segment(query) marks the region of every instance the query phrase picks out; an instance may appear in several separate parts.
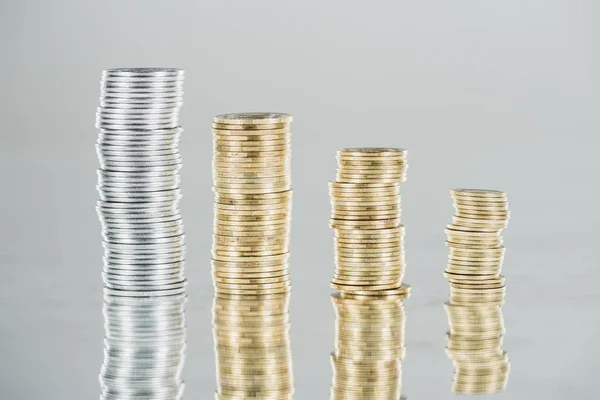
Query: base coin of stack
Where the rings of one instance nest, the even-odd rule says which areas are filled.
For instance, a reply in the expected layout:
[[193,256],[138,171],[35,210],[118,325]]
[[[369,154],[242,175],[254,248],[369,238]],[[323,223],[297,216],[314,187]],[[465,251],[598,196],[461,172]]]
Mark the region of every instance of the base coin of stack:
[[265,113],[220,114],[214,118],[212,128],[214,142],[213,153],[214,217],[212,259],[213,280],[217,294],[228,294],[263,295],[289,292],[291,285],[288,271],[290,230],[292,202],[291,177],[291,137],[290,124],[293,118],[287,114]]
[[214,399],[221,400],[248,399],[293,399],[294,391],[294,382],[291,350],[289,306],[290,293],[267,295],[231,295],[217,294],[214,300],[213,313],[213,329],[216,358],[217,390]]
[[181,161],[178,145],[182,130],[179,126],[179,111],[183,103],[183,70],[164,68],[108,69],[102,73],[100,106],[96,115],[96,127],[100,130],[96,147],[100,163],[98,174],[98,189],[100,196],[97,209],[102,226],[103,245],[105,250],[102,274],[105,285],[105,355],[100,378],[103,399],[180,399],[183,392],[181,373],[185,343],[184,305],[186,281],[183,268],[185,250],[183,224],[179,210]]
[[401,294],[407,292],[401,288],[405,265],[405,259],[403,243],[404,228],[400,223],[401,210],[400,199],[400,183],[405,181],[407,165],[405,150],[388,148],[352,148],[339,150],[337,154],[337,169],[336,180],[329,183],[329,189],[332,207],[330,225],[335,231],[335,239],[334,246],[336,267],[331,286],[335,289],[356,293],[377,292],[387,290],[399,290]]
[[367,400],[396,400],[402,398],[401,363],[405,353],[404,331],[405,321],[405,314],[403,302],[406,295],[398,295],[364,296],[351,293],[336,293],[331,296],[336,312],[335,352],[331,356],[333,378],[330,398],[348,400],[354,399]]
[[502,229],[506,227],[509,217],[508,203],[505,193],[497,191],[466,189],[457,189],[451,191],[456,211],[451,224],[446,227],[447,244],[450,248],[447,267],[445,274],[450,283],[450,298],[445,306],[448,316],[450,328],[448,339],[447,351],[454,364],[453,391],[460,393],[493,393],[503,389],[506,385],[510,368],[509,359],[502,346],[505,331],[501,308],[505,297],[505,279],[501,274],[504,252]]

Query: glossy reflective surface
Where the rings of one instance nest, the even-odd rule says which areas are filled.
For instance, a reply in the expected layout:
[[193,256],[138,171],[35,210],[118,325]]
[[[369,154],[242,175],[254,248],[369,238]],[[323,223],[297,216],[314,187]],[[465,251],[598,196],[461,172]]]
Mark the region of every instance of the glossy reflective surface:
[[181,211],[186,225],[188,297],[186,308],[188,343],[184,371],[185,399],[212,399],[217,388],[212,321],[213,291],[209,258],[212,243],[211,136],[209,125],[215,113],[240,110],[282,110],[294,114],[292,170],[294,195],[290,271],[293,288],[290,304],[292,351],[297,400],[326,399],[333,379],[330,357],[335,341],[335,317],[329,284],[334,271],[333,232],[327,227],[330,209],[327,181],[335,178],[335,151],[342,146],[398,146],[408,149],[411,166],[401,192],[407,268],[404,279],[412,285],[412,295],[405,303],[406,356],[402,363],[402,393],[413,399],[457,400],[466,397],[452,393],[453,365],[446,353],[448,320],[444,307],[450,289],[444,274],[448,252],[444,230],[453,212],[447,190],[458,186],[500,188],[510,196],[512,217],[504,236],[506,253],[503,271],[508,284],[502,312],[506,329],[503,345],[511,360],[507,388],[498,394],[475,396],[476,400],[596,400],[600,391],[600,318],[600,270],[598,266],[599,186],[598,107],[600,103],[599,2],[556,0],[482,2],[445,0],[368,2],[328,1],[178,1],[176,6],[163,1],[80,2],[58,1],[5,1],[0,8],[1,49],[0,218],[0,399],[97,400],[104,344],[101,228],[94,208],[98,198],[95,115],[99,95],[98,74],[105,68],[133,65],[175,66],[186,69],[185,105],[181,117],[182,194]]

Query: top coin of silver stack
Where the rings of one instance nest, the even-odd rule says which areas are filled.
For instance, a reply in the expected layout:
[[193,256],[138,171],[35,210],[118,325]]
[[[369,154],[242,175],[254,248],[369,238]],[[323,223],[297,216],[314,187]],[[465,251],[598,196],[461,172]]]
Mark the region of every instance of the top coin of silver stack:
[[184,248],[184,235],[179,206],[181,196],[179,171],[181,166],[178,144],[182,130],[179,126],[179,110],[182,105],[184,71],[177,69],[164,68],[107,69],[102,73],[100,107],[97,112],[96,125],[100,131],[96,147],[100,163],[98,174],[98,189],[100,197],[97,208],[102,225],[105,253],[103,275],[108,294],[139,297],[184,293],[186,281],[183,274]]
[[292,197],[291,182],[291,137],[290,126],[293,116],[277,113],[242,113],[219,115],[214,118],[212,128],[214,144],[213,153],[214,229],[212,255],[213,279],[217,293],[225,295],[262,295],[288,292],[291,285],[288,272]]

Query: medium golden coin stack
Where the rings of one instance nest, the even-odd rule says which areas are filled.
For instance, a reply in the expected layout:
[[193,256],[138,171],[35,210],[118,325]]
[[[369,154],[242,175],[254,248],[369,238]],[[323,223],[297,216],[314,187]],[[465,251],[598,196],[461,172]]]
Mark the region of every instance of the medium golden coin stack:
[[401,210],[400,193],[400,183],[405,181],[407,167],[406,150],[394,148],[351,148],[339,150],[336,155],[337,161],[337,169],[336,180],[329,183],[329,189],[332,207],[330,225],[335,231],[334,247],[336,267],[331,285],[335,289],[347,292],[359,293],[391,290],[405,293],[407,288],[402,288],[402,280],[405,268],[405,259],[403,243],[404,228],[400,223]]
[[454,364],[453,391],[460,393],[493,393],[501,390],[506,386],[510,365],[508,357],[503,348],[503,337],[505,330],[501,308],[505,297],[505,280],[501,273],[504,254],[502,231],[507,225],[509,217],[508,203],[505,193],[497,191],[468,189],[454,189],[451,193],[456,211],[451,224],[446,227],[447,243],[450,249],[447,267],[444,275],[449,279],[450,289],[450,299],[445,305],[450,327],[447,337],[447,351]]
[[254,398],[259,399],[292,399],[294,391],[289,334],[289,293],[291,289],[289,273],[289,245],[292,201],[291,178],[291,116],[286,114],[264,113],[221,114],[214,118],[212,128],[214,143],[213,154],[214,228],[212,255],[212,273],[216,293],[213,312],[213,319],[218,385],[216,399],[227,400]]
[[212,267],[214,286],[218,294],[262,295],[288,292],[291,287],[288,271],[290,230],[292,202],[291,177],[291,138],[290,125],[293,118],[287,114],[264,113],[221,114],[214,118],[212,128],[214,142],[213,155],[214,227],[212,255]]
[[216,357],[217,389],[215,400],[260,399],[286,400],[294,398],[294,382],[291,351],[289,304],[290,292],[270,295],[217,295],[214,300],[213,311],[213,329]]
[[348,292],[331,295],[336,312],[336,334],[335,351],[331,356],[333,375],[330,400],[375,400],[400,399],[402,386],[401,377],[401,362],[405,353],[404,329],[405,323],[405,314],[403,302],[405,295],[373,296],[356,295]]

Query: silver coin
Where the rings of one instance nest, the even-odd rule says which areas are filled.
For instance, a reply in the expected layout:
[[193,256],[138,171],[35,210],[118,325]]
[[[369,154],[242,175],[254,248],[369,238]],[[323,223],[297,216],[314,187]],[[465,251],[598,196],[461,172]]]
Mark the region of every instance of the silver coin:
[[176,172],[178,173],[181,168],[181,164],[168,165],[160,166],[148,166],[150,165],[142,166],[120,166],[108,165],[101,163],[102,169],[108,172],[136,173],[153,173]]
[[136,90],[147,90],[154,89],[159,90],[164,89],[171,90],[175,89],[179,90],[183,89],[184,79],[157,80],[147,81],[115,80],[108,79],[101,81],[101,90],[119,90],[123,91]]
[[145,272],[160,274],[164,272],[167,273],[171,271],[184,271],[184,261],[177,261],[175,262],[149,264],[141,263],[114,264],[112,263],[104,264],[103,271],[110,271],[115,274],[142,273],[147,273]]
[[172,228],[159,230],[157,227],[152,230],[144,230],[140,232],[137,230],[104,230],[102,233],[103,239],[108,242],[112,242],[121,243],[128,240],[138,241],[148,239],[156,239],[179,236],[185,234],[184,228]]
[[126,134],[119,135],[113,134],[98,134],[97,143],[102,144],[119,144],[129,146],[146,146],[172,144],[179,144],[182,134],[180,133],[153,133],[154,131],[137,131],[140,132],[147,132],[144,134],[133,134],[127,131],[113,131],[116,132],[125,132]]
[[138,179],[142,180],[147,179],[154,179],[171,178],[175,177],[174,180],[179,174],[179,168],[168,168],[170,169],[151,171],[152,170],[136,171],[132,172],[124,171],[107,171],[101,169],[97,171],[98,178],[102,177],[104,179]]
[[175,127],[179,125],[179,115],[151,115],[136,117],[108,116],[110,115],[98,115],[96,119],[96,125],[109,128],[115,125],[120,127],[129,125],[137,129],[155,129],[156,126],[161,125],[167,125],[170,127]]
[[[176,259],[185,256],[185,245],[180,245],[178,246],[166,247],[147,250],[127,250],[105,249],[105,257],[109,263],[113,262],[117,263],[122,262],[129,262],[133,261],[137,264],[142,263],[140,261],[144,260],[144,263],[149,263],[149,261],[155,261],[162,264],[176,261],[169,261],[172,259]],[[177,261],[184,261],[182,259]]]
[[133,218],[142,218],[147,215],[149,217],[156,217],[168,213],[168,215],[180,213],[179,205],[178,202],[164,201],[158,202],[137,202],[135,203],[138,207],[115,207],[97,206],[96,209],[101,215],[107,218],[113,217],[124,218],[130,217]]
[[175,201],[180,200],[181,196],[166,194],[161,194],[162,192],[132,193],[134,192],[124,192],[121,194],[116,194],[112,193],[110,194],[104,193],[100,191],[99,194],[100,199],[104,201],[125,202],[144,202],[153,201],[162,202],[171,200]]
[[102,71],[102,80],[111,77],[119,77],[117,78],[125,77],[129,78],[134,77],[139,77],[155,79],[165,77],[177,77],[182,79],[184,75],[184,70],[176,68],[135,67],[136,68],[116,68],[106,69]]
[[144,137],[148,138],[169,137],[180,135],[183,131],[183,127],[178,127],[169,129],[152,131],[146,131],[126,130],[116,131],[108,129],[99,129],[99,138],[107,138],[120,139],[134,137],[140,138]]
[[180,288],[167,290],[157,291],[134,291],[136,292],[118,290],[105,287],[105,292],[109,294],[114,296],[133,297],[146,297],[171,296],[176,294],[185,293],[186,287],[185,285]]

